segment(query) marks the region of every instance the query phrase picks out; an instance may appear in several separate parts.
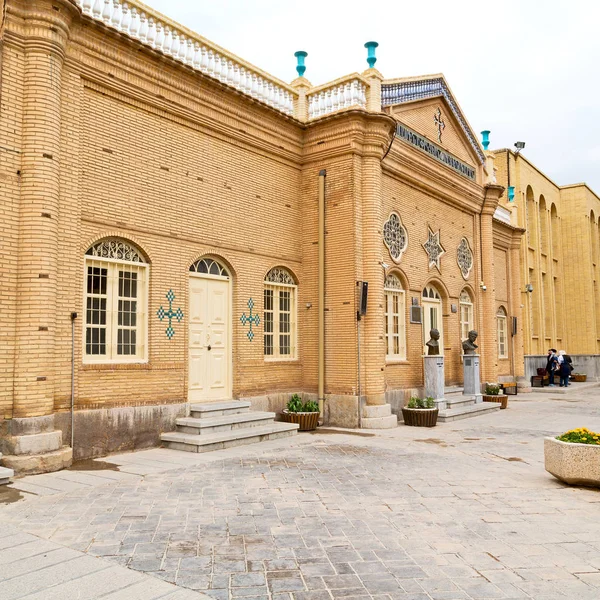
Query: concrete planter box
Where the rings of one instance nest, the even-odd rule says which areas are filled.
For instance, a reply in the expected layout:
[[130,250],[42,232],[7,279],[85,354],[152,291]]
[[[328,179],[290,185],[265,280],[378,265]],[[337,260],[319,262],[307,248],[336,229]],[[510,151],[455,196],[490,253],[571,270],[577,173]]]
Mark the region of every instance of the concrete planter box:
[[576,443],[563,442],[547,436],[544,440],[545,469],[554,476],[567,484],[600,487],[600,446]]
[[502,394],[492,395],[488,395],[484,394],[482,397],[484,402],[489,402],[500,403],[500,409],[506,409],[508,404],[508,396]]

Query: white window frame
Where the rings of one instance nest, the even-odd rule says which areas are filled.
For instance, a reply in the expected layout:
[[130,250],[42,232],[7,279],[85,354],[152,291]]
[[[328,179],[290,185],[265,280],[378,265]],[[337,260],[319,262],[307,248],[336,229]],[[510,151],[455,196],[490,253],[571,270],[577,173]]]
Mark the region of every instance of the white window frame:
[[506,311],[501,307],[497,312],[497,332],[498,354],[498,358],[503,359],[509,358],[508,353],[508,339],[507,316]]
[[[148,303],[149,265],[146,263],[129,261],[93,256],[86,254],[84,262],[83,293],[84,302],[83,311],[82,360],[84,364],[117,364],[148,363]],[[88,297],[100,297],[94,294],[90,295],[87,290],[88,267],[107,268],[106,309],[106,337],[105,341],[107,353],[103,355],[86,353],[87,349],[86,345],[88,325],[96,325],[88,322],[87,303]],[[131,272],[139,272],[142,276],[137,278],[136,317],[136,355],[117,355],[118,345],[118,329],[131,329],[118,324],[119,282],[119,269]]]
[[[469,331],[474,330],[474,307],[472,299],[469,292],[464,288],[459,297],[459,314],[461,337],[462,342],[467,339]],[[467,320],[464,319],[463,308],[467,313]]]
[[[386,350],[386,360],[391,362],[398,361],[405,361],[407,357],[406,330],[406,297],[405,290],[401,288],[401,283],[399,279],[396,275],[392,274],[386,277],[386,284],[384,288],[385,304],[385,328]],[[398,348],[399,352],[395,353],[395,341],[398,340]],[[389,284],[389,278],[393,278],[395,286]],[[394,310],[394,302],[397,298],[397,310]]]
[[[288,361],[297,359],[297,285],[288,283],[269,281],[265,277],[263,296],[263,353],[265,361]],[[290,337],[290,354],[284,354],[281,352],[280,335],[281,316],[282,312],[279,310],[280,302],[280,297],[283,292],[290,292],[290,329],[289,333]],[[273,293],[273,311],[267,311],[264,302],[264,291],[271,290]],[[267,322],[266,313],[272,312],[273,316],[272,322],[273,326],[272,332],[267,332],[265,327]],[[272,354],[266,354],[266,339],[267,335],[272,336]],[[279,266],[276,271],[283,272],[289,276],[289,280],[293,282],[293,278],[289,272]],[[276,269],[271,269],[270,273]]]

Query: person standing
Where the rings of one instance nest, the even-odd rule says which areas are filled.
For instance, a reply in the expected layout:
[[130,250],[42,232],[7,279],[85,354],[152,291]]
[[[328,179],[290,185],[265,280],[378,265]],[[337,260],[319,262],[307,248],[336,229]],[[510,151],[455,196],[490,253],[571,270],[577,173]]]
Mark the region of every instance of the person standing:
[[554,387],[554,377],[558,363],[558,358],[556,353],[556,349],[549,349],[547,358],[546,371],[549,377],[549,386]]
[[560,380],[560,387],[567,387],[569,384],[569,378],[571,370],[569,363],[565,358],[566,354],[565,350],[560,350],[557,360],[557,370],[559,374]]

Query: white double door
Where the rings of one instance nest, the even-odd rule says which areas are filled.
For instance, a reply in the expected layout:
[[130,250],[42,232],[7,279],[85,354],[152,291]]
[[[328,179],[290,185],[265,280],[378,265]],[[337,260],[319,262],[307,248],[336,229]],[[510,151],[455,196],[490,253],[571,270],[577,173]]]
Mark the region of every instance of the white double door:
[[440,332],[439,347],[439,354],[444,355],[444,338],[443,331],[442,308],[441,300],[433,299],[430,300],[422,299],[423,311],[423,316],[424,354],[427,354],[428,349],[425,344],[430,338],[430,333],[431,329],[436,329]]
[[207,402],[231,399],[230,298],[230,279],[214,278],[190,274],[189,291],[189,355],[188,402]]

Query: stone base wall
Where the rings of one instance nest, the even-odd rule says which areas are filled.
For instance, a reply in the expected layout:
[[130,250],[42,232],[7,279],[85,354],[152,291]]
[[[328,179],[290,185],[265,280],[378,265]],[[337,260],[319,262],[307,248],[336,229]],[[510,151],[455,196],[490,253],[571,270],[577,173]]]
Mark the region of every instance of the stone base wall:
[[[189,405],[185,403],[177,404],[86,410],[76,411],[74,419],[74,443],[73,460],[80,460],[105,456],[109,454],[159,446],[161,433],[176,430],[176,418],[187,416]],[[62,431],[63,439],[67,444],[71,438],[71,415],[67,412],[55,414],[55,425]]]
[[[582,354],[578,355],[570,354],[574,367],[574,372],[587,375],[588,381],[600,381],[600,355],[596,354]],[[525,377],[529,382],[532,375],[537,375],[537,368],[545,368],[547,360],[547,355],[527,355],[524,357],[525,363]]]

